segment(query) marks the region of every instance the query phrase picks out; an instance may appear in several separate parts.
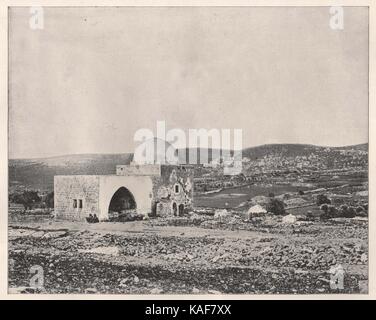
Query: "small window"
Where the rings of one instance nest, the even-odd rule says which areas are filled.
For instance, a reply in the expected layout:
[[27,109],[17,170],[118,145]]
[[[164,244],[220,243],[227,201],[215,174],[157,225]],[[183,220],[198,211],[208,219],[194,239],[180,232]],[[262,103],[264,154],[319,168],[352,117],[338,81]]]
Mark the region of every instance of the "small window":
[[73,199],[73,208],[77,208],[77,199]]
[[175,186],[175,193],[179,193],[180,191],[179,185],[177,183]]
[[83,200],[81,199],[79,199],[79,208],[82,209],[83,207]]

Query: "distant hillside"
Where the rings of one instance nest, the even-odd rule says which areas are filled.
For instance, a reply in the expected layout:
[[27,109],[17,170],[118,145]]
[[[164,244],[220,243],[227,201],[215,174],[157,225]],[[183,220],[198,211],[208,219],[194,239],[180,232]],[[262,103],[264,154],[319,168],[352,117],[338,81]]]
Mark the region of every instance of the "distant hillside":
[[[128,153],[124,154],[90,154],[70,155],[47,158],[33,159],[19,159],[9,160],[9,177],[10,187],[23,186],[34,189],[49,190],[53,190],[53,179],[54,175],[85,174],[114,174],[116,165],[121,164],[128,164],[132,161],[133,154]],[[255,160],[268,155],[287,157],[303,156],[315,153],[320,157],[324,151],[329,149],[334,157],[340,157],[339,150],[349,150],[368,151],[368,144],[342,147],[323,147],[311,145],[295,144],[270,144],[249,148],[243,150],[243,156]],[[209,162],[213,151],[209,148]],[[186,149],[187,155],[190,149]]]
[[319,146],[304,144],[269,144],[248,148],[243,150],[243,156],[254,160],[261,158],[267,155],[279,155],[283,157],[287,157],[306,156],[312,153],[320,153],[328,149],[332,151],[347,150],[368,151],[368,143],[364,143],[366,144],[361,144],[352,146],[338,147],[327,147]]
[[133,154],[81,154],[79,155],[72,155],[35,159],[19,159],[9,160],[9,178],[10,186],[22,185],[30,188],[41,189],[46,189],[53,190],[53,185],[54,175],[85,174],[99,175],[104,174],[115,174],[116,165],[121,164],[128,164],[132,161]]
[[336,149],[348,150],[350,149],[362,151],[366,151],[368,152],[369,147],[368,143],[364,143],[364,144],[353,145],[351,146],[337,147],[333,148]]

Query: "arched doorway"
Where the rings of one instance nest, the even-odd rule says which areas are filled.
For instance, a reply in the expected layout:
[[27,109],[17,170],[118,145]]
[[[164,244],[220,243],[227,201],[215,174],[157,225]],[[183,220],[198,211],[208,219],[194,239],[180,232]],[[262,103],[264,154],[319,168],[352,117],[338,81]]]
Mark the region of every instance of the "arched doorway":
[[110,202],[108,210],[110,219],[123,216],[135,211],[137,207],[135,199],[133,195],[128,189],[124,187],[120,187],[113,195]]
[[174,201],[172,205],[173,215],[176,216],[177,214],[177,205]]
[[184,213],[184,204],[180,204],[178,207],[179,216],[182,216]]
[[160,203],[159,201],[154,201],[152,204],[151,216],[154,217],[158,216],[157,215],[158,207]]

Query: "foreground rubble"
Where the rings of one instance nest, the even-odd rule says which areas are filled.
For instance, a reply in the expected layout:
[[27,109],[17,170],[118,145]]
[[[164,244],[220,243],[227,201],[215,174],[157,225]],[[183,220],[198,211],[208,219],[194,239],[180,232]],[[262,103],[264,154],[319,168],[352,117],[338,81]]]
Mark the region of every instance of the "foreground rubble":
[[[283,224],[280,217],[264,217],[247,222],[237,218],[231,223],[206,217],[192,216],[172,219],[159,219],[116,224],[102,223],[89,227],[84,223],[72,228],[67,223],[55,221],[31,224],[11,223],[9,229],[9,251],[10,265],[9,282],[10,292],[71,293],[131,293],[135,294],[164,293],[233,293],[363,293],[367,292],[368,268],[368,222],[346,219],[339,221],[299,221],[293,224]],[[330,269],[339,265],[344,269],[344,289],[333,289],[330,285]],[[30,288],[31,266],[41,266],[44,278],[43,288]]]

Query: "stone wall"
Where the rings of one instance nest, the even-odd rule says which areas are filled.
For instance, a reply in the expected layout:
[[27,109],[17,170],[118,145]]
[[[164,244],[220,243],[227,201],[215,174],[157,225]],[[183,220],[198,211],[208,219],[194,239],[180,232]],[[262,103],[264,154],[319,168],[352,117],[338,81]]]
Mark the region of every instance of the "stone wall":
[[117,165],[116,168],[116,175],[132,175],[151,176],[160,176],[161,174],[161,166],[157,164],[148,164],[142,165],[133,164],[129,165]]
[[[54,180],[55,202],[55,213],[57,218],[72,220],[84,220],[91,214],[96,214],[101,221],[108,219],[108,210],[111,199],[114,194],[119,188],[124,187],[130,191],[135,199],[137,212],[145,215],[152,214],[160,216],[173,215],[180,215],[187,210],[191,209],[193,205],[193,175],[194,171],[192,167],[184,165],[177,166],[171,165],[158,165],[156,166],[135,166],[135,170],[139,170],[140,174],[131,174],[132,170],[128,172],[129,174],[95,176],[97,175],[87,175],[55,176]],[[146,168],[143,173],[142,168]],[[82,208],[79,206],[82,202]],[[158,169],[159,174],[156,173]]]
[[[84,220],[90,213],[99,216],[99,176],[91,175],[93,176],[87,175],[84,176],[80,175],[73,175],[69,176],[54,176],[54,209],[56,217],[59,218],[71,220]],[[82,202],[82,208],[80,208],[80,199]],[[74,203],[76,199],[76,208],[74,208]]]

